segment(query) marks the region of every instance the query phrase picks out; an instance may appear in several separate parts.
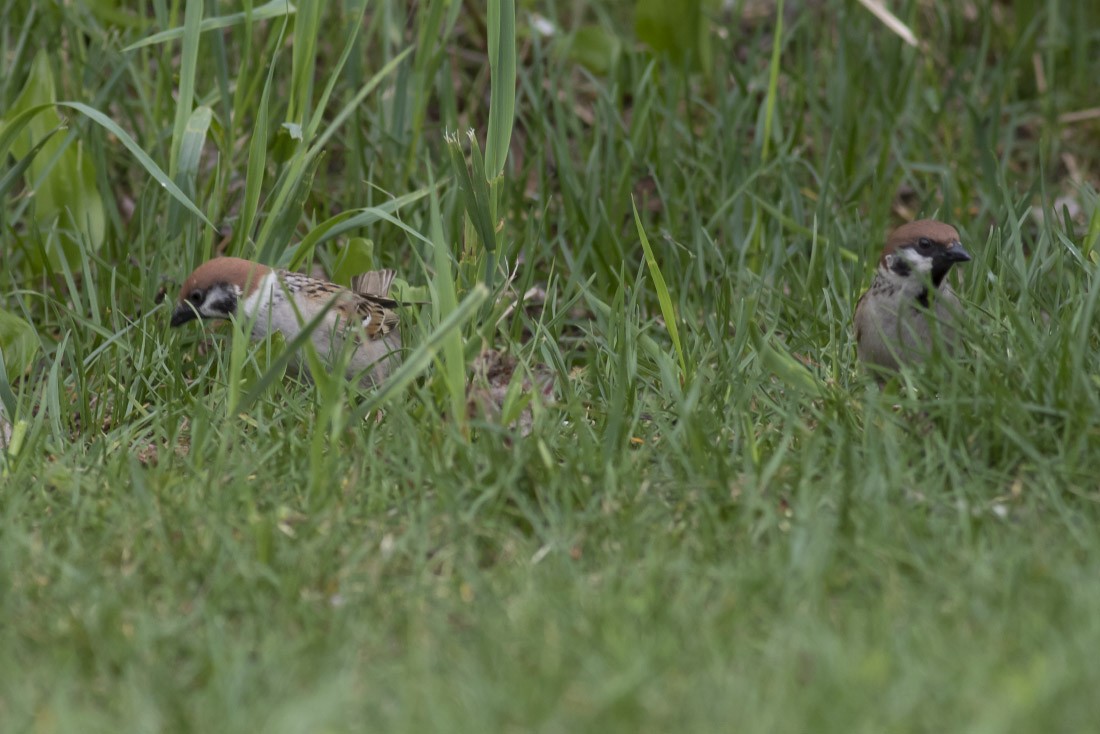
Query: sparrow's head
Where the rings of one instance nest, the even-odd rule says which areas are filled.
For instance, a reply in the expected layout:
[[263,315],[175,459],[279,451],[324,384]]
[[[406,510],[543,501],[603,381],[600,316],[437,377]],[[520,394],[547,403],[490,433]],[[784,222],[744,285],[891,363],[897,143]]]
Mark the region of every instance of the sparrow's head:
[[263,265],[239,258],[219,257],[202,264],[189,276],[182,287],[171,321],[171,326],[175,327],[197,318],[227,318],[237,312],[238,301],[252,292],[270,269]]
[[954,264],[971,260],[971,255],[961,246],[959,234],[953,226],[934,220],[918,220],[899,227],[889,237],[880,262],[883,267],[900,277],[907,277],[914,272],[920,278],[930,276],[934,286],[938,287]]

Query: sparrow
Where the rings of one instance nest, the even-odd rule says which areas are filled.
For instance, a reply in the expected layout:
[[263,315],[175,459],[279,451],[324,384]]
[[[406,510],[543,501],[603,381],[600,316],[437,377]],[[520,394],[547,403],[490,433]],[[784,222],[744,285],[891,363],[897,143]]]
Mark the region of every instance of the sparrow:
[[288,342],[325,309],[330,307],[309,336],[319,355],[331,363],[350,339],[352,352],[347,370],[348,378],[358,377],[363,386],[377,385],[387,377],[400,361],[401,338],[398,329],[399,318],[394,309],[401,304],[387,297],[395,274],[393,270],[374,271],[358,276],[351,289],[301,274],[234,257],[218,257],[199,266],[184,282],[171,318],[171,327],[177,327],[196,319],[208,318],[215,319],[242,318],[251,324],[252,338],[261,339],[270,333],[280,332]]
[[955,328],[962,313],[961,303],[945,279],[954,264],[970,261],[971,257],[961,244],[959,234],[953,226],[934,220],[925,219],[911,222],[896,229],[888,238],[870,287],[860,298],[855,309],[854,328],[858,358],[867,365],[895,372],[902,364],[918,364],[932,351],[934,333],[938,333],[949,354],[956,343]]

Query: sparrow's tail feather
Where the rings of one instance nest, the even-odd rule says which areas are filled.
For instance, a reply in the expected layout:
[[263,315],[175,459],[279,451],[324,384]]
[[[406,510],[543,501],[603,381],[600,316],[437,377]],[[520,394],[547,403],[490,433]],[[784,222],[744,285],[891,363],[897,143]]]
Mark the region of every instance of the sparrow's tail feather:
[[351,289],[356,292],[367,295],[382,297],[387,297],[396,273],[393,269],[384,269],[364,273],[354,277],[351,283]]

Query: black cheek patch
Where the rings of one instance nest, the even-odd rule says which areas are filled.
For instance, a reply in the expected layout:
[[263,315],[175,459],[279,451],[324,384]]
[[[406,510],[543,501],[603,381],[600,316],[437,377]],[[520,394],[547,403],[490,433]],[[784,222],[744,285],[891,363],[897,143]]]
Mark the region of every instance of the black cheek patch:
[[907,277],[911,272],[911,267],[904,257],[896,256],[890,266],[890,270],[901,277]]
[[234,314],[236,312],[238,300],[234,294],[227,292],[207,304],[206,311],[214,313]]

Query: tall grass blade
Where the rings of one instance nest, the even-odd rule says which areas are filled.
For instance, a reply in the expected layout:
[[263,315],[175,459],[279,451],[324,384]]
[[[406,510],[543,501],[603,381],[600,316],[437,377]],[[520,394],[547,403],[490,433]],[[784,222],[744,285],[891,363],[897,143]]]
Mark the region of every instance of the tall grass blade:
[[636,227],[643,249],[648,270],[656,292],[664,321],[675,350],[684,380],[688,381],[690,376],[679,332],[678,317],[665,280],[643,227],[636,205],[632,198],[633,215]]
[[[348,424],[353,424],[383,404],[392,396],[407,388],[418,375],[428,368],[439,353],[457,337],[461,344],[461,331],[465,324],[472,319],[489,296],[488,290],[478,283],[463,300],[404,361],[401,367],[397,370],[365,401],[351,413]],[[465,408],[464,402],[452,410],[458,410],[453,418],[465,424]]]
[[[170,195],[207,225],[214,229],[213,224],[183,191],[171,179],[141,148],[125,130],[101,112],[81,102],[71,101],[61,101],[56,103],[57,106],[70,108],[83,114],[104,128],[118,139],[126,147],[142,166]],[[51,105],[42,105],[37,109],[46,109]]]
[[[230,28],[246,22],[246,20],[259,21],[289,16],[298,12],[295,6],[287,0],[270,0],[269,2],[249,12],[239,12],[224,16],[205,18],[200,25],[200,32],[205,32]],[[124,47],[123,51],[127,52],[177,39],[184,35],[185,31],[184,27],[179,27],[154,34],[142,40]]]
[[179,75],[179,83],[175,97],[176,109],[173,127],[169,172],[178,182],[179,160],[180,151],[191,114],[200,36],[200,29],[204,0],[186,0]]
[[[438,196],[433,189],[430,199],[430,236],[433,246],[433,260],[435,275],[431,283],[434,323],[442,324],[457,311],[457,298],[452,267],[452,252],[444,237]],[[464,406],[466,389],[466,366],[464,356],[464,343],[461,331],[452,328],[439,338],[442,351],[442,376],[451,405],[451,413],[460,424],[465,426],[466,418]]]
[[509,150],[514,121],[516,76],[516,49],[515,0],[489,0],[487,14],[488,46],[491,80],[490,109],[485,158],[489,180],[502,175]]

